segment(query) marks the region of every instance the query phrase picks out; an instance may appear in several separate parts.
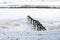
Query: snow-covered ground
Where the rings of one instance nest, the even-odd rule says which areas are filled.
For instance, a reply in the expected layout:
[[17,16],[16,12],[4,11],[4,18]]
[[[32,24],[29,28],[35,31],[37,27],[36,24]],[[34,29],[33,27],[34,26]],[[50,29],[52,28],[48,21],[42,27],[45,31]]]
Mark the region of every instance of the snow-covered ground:
[[0,0],[0,7],[4,6],[2,7],[6,6],[4,7],[8,6],[7,7],[11,6],[15,6],[28,5],[51,5],[56,6],[60,6],[60,0],[8,0],[10,1],[6,0]]
[[[60,18],[59,20],[60,16],[60,9],[27,9],[29,8],[25,9],[9,9],[5,8],[7,9],[0,9],[0,40],[60,40]],[[29,15],[33,18],[40,21],[43,25],[44,26],[45,26],[47,30],[45,31],[38,31],[34,29],[33,30],[33,26],[27,19],[27,15]]]

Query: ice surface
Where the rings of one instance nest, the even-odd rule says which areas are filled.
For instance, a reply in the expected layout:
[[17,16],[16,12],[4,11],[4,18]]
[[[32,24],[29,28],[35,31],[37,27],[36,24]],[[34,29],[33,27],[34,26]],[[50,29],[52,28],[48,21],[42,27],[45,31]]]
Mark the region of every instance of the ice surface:
[[[60,18],[59,20],[60,16],[60,10],[58,9],[0,9],[0,40],[60,40]],[[47,30],[45,31],[38,31],[34,29],[33,30],[33,26],[27,19],[27,15],[29,15],[33,18],[40,21],[43,25],[44,26],[45,26]]]

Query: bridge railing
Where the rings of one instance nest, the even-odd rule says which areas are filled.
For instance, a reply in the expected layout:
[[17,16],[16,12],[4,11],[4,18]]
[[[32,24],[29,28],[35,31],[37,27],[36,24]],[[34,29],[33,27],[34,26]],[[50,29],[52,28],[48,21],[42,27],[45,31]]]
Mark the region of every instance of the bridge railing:
[[32,25],[34,25],[34,29],[36,29],[38,31],[44,30],[43,31],[47,29],[38,21],[29,16],[27,16],[28,21],[29,20]]

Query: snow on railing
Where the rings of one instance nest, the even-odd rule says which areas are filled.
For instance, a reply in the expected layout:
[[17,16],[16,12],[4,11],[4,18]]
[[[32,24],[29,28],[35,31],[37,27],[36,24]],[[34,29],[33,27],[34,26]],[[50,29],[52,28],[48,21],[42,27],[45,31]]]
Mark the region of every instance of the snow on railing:
[[32,24],[34,25],[34,29],[36,29],[38,31],[44,30],[42,31],[46,30],[44,26],[38,21],[29,16],[27,16],[27,18],[31,23]]

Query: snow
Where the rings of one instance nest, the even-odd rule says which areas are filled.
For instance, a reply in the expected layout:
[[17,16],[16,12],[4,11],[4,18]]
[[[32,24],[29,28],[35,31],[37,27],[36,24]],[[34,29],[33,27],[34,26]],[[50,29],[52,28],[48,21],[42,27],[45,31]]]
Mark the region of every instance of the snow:
[[8,0],[10,1],[6,0],[0,0],[0,7],[4,6],[2,7],[6,6],[5,7],[7,6],[8,8],[10,4],[11,5],[14,6],[12,5],[16,6],[27,5],[45,5],[52,6],[50,5],[55,6],[60,6],[60,0]]
[[[29,8],[25,9],[9,9],[5,8],[7,9],[0,9],[0,40],[60,40],[60,18],[59,20],[60,16],[60,10],[58,9],[27,9]],[[34,27],[27,19],[27,15],[29,15],[33,18],[40,21],[42,23],[44,27],[46,27],[47,30],[45,31],[38,31],[32,28]]]

